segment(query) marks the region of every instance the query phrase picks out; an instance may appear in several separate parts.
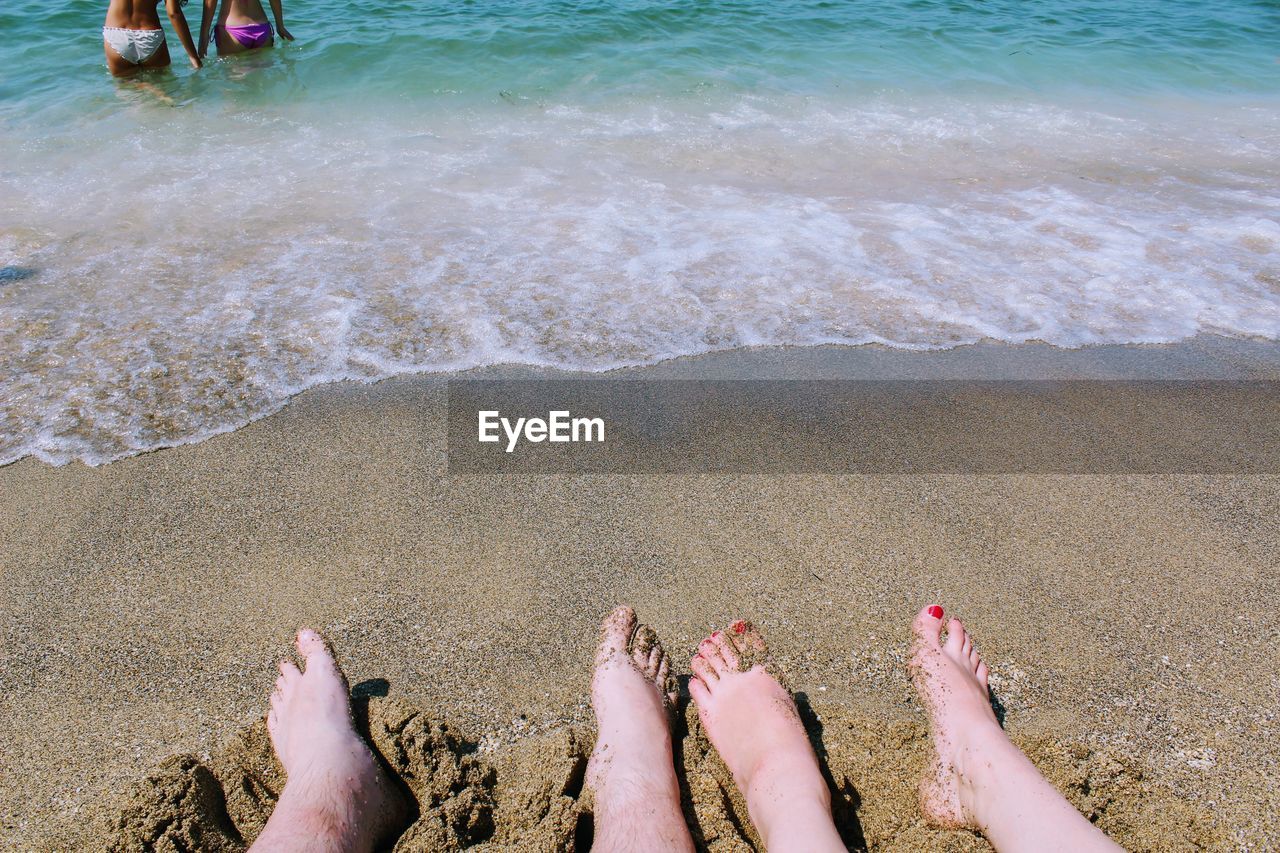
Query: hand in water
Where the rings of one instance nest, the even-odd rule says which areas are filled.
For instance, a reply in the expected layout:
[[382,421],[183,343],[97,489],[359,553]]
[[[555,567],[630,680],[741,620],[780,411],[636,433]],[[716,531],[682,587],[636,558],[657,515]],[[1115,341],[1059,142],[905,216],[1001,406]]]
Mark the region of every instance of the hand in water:
[[294,38],[283,25],[279,25],[278,28],[279,35],[286,40],[291,42]]

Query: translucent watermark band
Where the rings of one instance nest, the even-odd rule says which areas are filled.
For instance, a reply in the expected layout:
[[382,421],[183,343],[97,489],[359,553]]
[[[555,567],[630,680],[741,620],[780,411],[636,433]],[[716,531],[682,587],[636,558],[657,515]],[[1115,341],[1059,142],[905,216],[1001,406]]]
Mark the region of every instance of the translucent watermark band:
[[709,473],[770,474],[1013,474],[1247,474],[1280,473],[1280,381],[1176,380],[965,381],[947,380],[582,380],[453,380],[448,383],[448,464],[450,473],[639,474]]

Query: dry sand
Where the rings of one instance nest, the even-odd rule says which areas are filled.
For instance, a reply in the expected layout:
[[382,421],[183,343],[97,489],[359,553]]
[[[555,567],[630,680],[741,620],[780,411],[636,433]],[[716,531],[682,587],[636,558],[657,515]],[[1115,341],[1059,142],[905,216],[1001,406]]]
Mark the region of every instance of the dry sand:
[[[592,740],[588,672],[599,619],[617,602],[631,602],[682,665],[703,634],[741,616],[761,625],[800,699],[835,788],[842,829],[852,846],[874,849],[984,849],[977,836],[926,829],[913,800],[926,749],[924,719],[906,676],[907,623],[920,603],[938,601],[968,622],[993,670],[992,684],[1010,733],[1077,805],[1130,849],[1269,849],[1280,843],[1280,755],[1275,615],[1280,608],[1280,476],[445,476],[442,382],[432,378],[320,388],[240,432],[94,469],[23,462],[0,471],[0,819],[9,849],[241,849],[259,830],[282,783],[260,721],[278,660],[297,625],[314,625],[332,638],[357,694],[373,745],[419,799],[420,816],[397,849],[580,849],[591,825],[581,778]],[[637,375],[849,376],[854,375],[1185,375],[1280,376],[1273,349],[1209,343],[1064,354],[1047,348],[982,348],[928,355],[812,350],[741,353],[672,362]],[[753,842],[741,803],[686,707],[679,742],[689,815],[707,849],[744,849]]]

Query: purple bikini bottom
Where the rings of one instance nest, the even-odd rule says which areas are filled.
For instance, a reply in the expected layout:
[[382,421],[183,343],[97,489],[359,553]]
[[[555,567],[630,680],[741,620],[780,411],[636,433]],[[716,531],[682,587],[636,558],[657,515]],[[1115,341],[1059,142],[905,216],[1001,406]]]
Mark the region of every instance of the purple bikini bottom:
[[239,26],[221,26],[224,32],[245,48],[257,48],[269,45],[273,42],[273,30],[270,24],[265,22]]

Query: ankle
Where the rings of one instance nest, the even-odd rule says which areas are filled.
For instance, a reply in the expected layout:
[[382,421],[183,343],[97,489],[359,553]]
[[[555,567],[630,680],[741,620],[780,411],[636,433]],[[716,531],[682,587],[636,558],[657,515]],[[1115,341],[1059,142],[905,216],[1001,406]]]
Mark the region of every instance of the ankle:
[[1012,766],[1027,760],[997,724],[991,727],[969,732],[953,754],[959,803],[968,823],[984,831],[989,822],[991,806],[998,799],[1001,786],[1010,780]]
[[592,757],[608,767],[611,775],[627,776],[637,774],[651,774],[654,766],[671,767],[674,774],[673,743],[670,731],[664,728],[656,728],[642,736],[614,736],[606,738],[603,734],[598,738]]
[[798,850],[810,851],[843,849],[833,824],[829,793],[822,797],[808,791],[802,796],[793,796],[768,804],[759,804],[754,808],[748,807],[752,822],[760,836],[766,850],[776,853]]
[[358,830],[356,809],[343,797],[335,797],[328,791],[318,790],[308,785],[287,784],[278,801],[269,821],[253,847],[254,851],[300,850],[331,851],[350,851],[364,848],[357,842]]
[[778,842],[797,837],[795,829],[831,821],[831,796],[829,788],[812,762],[784,762],[785,766],[761,766],[753,776],[750,788],[744,791],[751,820],[768,849],[779,849]]
[[611,746],[607,753],[592,758],[601,760],[601,767],[589,776],[588,782],[596,791],[597,795],[607,799],[616,796],[645,800],[656,799],[680,801],[679,783],[676,777],[669,737],[666,742],[633,747],[625,745]]

